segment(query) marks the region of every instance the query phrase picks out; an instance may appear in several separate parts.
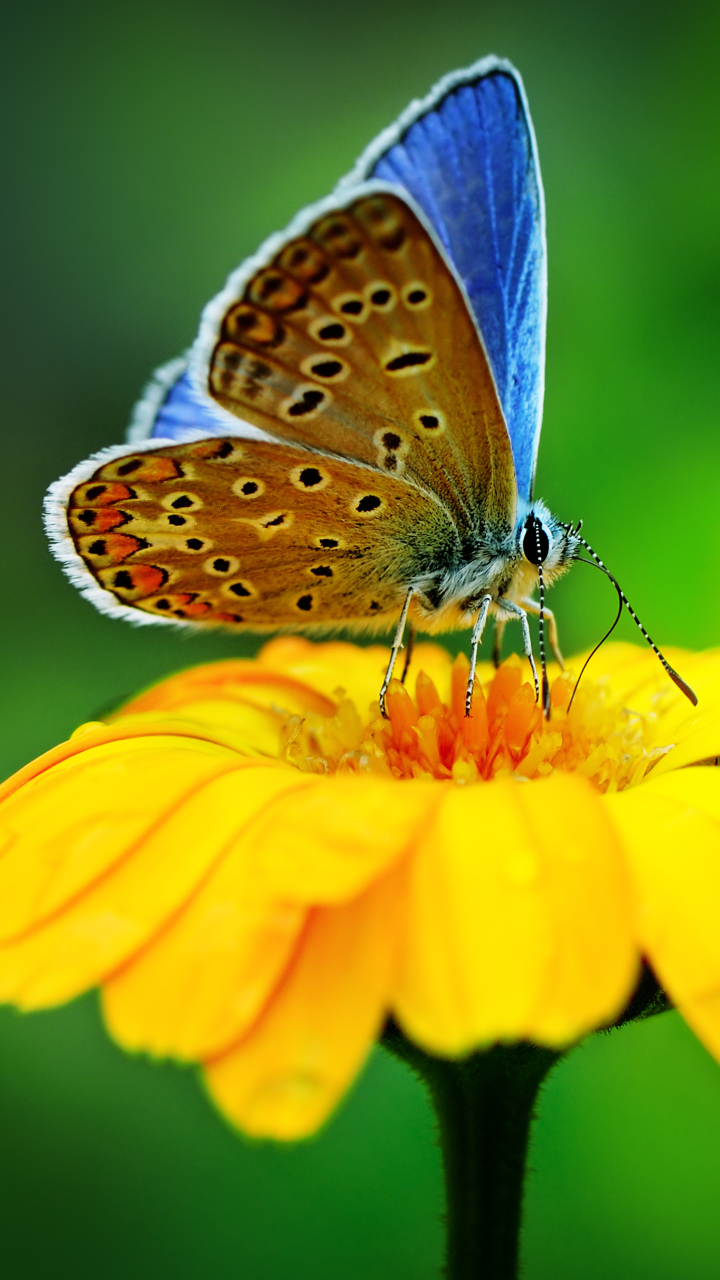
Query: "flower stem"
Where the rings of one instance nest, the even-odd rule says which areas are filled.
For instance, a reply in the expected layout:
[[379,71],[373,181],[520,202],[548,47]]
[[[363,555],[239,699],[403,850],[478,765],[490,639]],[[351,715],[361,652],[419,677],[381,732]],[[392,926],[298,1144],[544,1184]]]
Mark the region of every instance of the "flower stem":
[[517,1280],[519,1260],[519,1241],[527,1149],[536,1096],[543,1080],[562,1053],[526,1043],[499,1045],[457,1061],[435,1058],[415,1047],[391,1022],[383,1035],[384,1046],[414,1069],[428,1087],[437,1116],[445,1176],[447,1241],[446,1277],[450,1280]]

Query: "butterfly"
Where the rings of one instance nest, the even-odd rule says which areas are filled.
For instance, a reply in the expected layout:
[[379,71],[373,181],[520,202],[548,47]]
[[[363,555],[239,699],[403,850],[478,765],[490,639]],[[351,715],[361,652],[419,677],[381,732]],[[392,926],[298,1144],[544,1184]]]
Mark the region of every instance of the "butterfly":
[[329,197],[306,209],[237,270],[203,314],[198,339],[189,354],[159,370],[135,412],[127,444],[99,452],[50,487],[45,520],[55,554],[84,595],[104,612],[136,622],[255,630],[395,627],[391,658],[381,692],[381,707],[408,624],[431,633],[457,627],[473,628],[466,710],[470,712],[477,651],[489,616],[495,618],[497,655],[506,622],[518,620],[539,697],[528,614],[539,614],[543,704],[549,710],[544,635],[562,664],[554,618],[544,601],[544,590],[586,549],[607,572],[576,528],[557,520],[532,493],[543,400],[546,311],[546,250],[544,200],[535,139],[521,78],[512,65],[493,56],[446,77],[377,138]]

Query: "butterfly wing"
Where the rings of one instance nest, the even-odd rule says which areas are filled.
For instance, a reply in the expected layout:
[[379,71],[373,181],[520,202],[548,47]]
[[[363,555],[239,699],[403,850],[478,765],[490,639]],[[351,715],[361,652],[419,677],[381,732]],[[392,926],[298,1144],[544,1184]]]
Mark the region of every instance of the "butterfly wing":
[[[162,371],[137,410],[130,438],[140,442],[138,455],[113,450],[60,480],[48,496],[47,523],[56,552],[77,584],[103,609],[142,621],[223,622],[254,627],[366,621],[396,614],[410,585],[421,585],[430,600],[433,584],[512,531],[516,517],[518,450],[513,453],[488,356],[456,269],[419,206],[398,187],[375,182],[348,189],[306,212],[231,278],[224,292],[208,307],[190,365],[183,360]],[[457,235],[445,237],[462,268]],[[176,493],[171,484],[186,481],[192,487]],[[322,482],[306,483],[300,475],[320,475]],[[256,486],[240,494],[235,482]],[[165,441],[191,443],[152,448]]]
[[135,408],[127,433],[128,442],[134,444],[151,439],[178,441],[195,440],[228,433],[228,422],[213,400],[197,391],[191,379],[189,371],[189,354],[168,362],[156,370]]
[[[340,622],[383,625],[400,611],[410,582],[422,581],[455,563],[462,550],[449,513],[437,499],[390,475],[338,459],[322,457],[282,443],[241,440],[230,437],[123,453],[113,448],[106,459],[81,465],[67,496],[55,489],[55,511],[49,510],[66,563],[86,595],[103,610],[139,621],[164,621],[252,628],[327,626]],[[72,539],[71,552],[61,526],[65,510]]]
[[425,100],[412,104],[395,125],[372,143],[345,182],[351,185],[369,178],[383,179],[407,191],[426,215],[462,278],[490,359],[512,444],[520,495],[530,499],[541,423],[544,380],[547,280],[544,200],[535,139],[521,78],[509,62],[488,57],[466,71],[455,73],[441,81]]
[[462,289],[427,228],[409,205],[392,192],[375,188],[350,191],[344,204],[326,201],[322,215],[311,209],[260,259],[241,269],[207,311],[194,361],[195,385],[206,388],[227,412],[266,435],[356,460],[410,480],[441,497],[458,521],[471,532],[488,526],[510,532],[515,520],[516,490],[511,447],[489,365]]

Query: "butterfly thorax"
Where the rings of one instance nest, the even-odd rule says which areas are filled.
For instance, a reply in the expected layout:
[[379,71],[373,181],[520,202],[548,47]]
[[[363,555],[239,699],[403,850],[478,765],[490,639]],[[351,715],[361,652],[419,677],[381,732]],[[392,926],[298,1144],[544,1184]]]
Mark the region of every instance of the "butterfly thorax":
[[490,613],[503,616],[506,602],[519,605],[531,598],[538,585],[538,539],[544,582],[549,585],[566,572],[579,550],[579,540],[538,501],[531,506],[520,502],[516,523],[513,529],[488,528],[464,545],[465,556],[460,555],[455,563],[430,573],[414,582],[416,621],[424,631],[437,632],[472,625],[483,597],[491,596]]

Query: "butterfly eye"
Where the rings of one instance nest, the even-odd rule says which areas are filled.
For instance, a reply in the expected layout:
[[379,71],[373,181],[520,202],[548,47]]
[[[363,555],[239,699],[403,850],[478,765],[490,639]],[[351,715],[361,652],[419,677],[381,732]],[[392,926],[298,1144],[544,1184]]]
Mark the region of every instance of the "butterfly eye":
[[527,519],[524,526],[525,530],[522,543],[523,554],[530,564],[536,565],[544,563],[549,553],[550,545],[549,538],[540,520],[531,515]]

